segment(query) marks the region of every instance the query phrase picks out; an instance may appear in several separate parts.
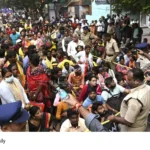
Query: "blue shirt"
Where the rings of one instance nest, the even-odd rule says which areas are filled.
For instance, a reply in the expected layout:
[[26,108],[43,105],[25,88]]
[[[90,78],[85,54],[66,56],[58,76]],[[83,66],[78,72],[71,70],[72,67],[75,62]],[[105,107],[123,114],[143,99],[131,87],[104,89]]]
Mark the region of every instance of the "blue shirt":
[[16,33],[17,34],[10,34],[10,37],[12,41],[13,45],[15,45],[18,38],[19,39],[20,38],[20,34]]
[[97,101],[99,101],[103,103],[104,103],[104,100],[102,96],[101,95],[97,95],[95,100],[91,100],[88,96],[83,103],[83,107],[86,109],[92,104]]

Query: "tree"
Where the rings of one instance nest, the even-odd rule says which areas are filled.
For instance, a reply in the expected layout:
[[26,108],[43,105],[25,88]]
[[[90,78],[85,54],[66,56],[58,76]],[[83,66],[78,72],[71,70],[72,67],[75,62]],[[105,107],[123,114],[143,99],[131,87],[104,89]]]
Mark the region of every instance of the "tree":
[[49,3],[51,0],[0,0],[0,7],[2,8],[6,7],[9,8],[24,9],[25,9],[28,13],[30,9],[31,10],[35,12],[39,12],[42,16],[42,9],[43,9],[45,4]]
[[112,4],[114,11],[118,12],[123,10],[125,11],[129,11],[133,13],[140,12],[149,13],[150,11],[150,0],[113,0]]

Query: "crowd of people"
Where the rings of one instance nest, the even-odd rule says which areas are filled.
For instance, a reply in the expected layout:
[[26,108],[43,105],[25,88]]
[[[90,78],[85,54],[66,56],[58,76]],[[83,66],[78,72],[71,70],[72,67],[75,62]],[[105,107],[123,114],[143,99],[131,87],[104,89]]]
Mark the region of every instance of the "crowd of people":
[[[143,29],[139,27],[138,22],[131,21],[129,16],[107,15],[106,19],[103,15],[99,20],[94,20],[90,25],[86,19],[82,19],[70,17],[57,19],[53,18],[51,22],[40,17],[38,21],[34,22],[32,18],[20,18],[11,23],[4,22],[1,24],[0,37],[0,99],[1,103],[0,108],[0,123],[1,131],[19,131],[40,132],[88,132],[93,131],[97,132],[118,131],[146,131],[147,127],[150,107],[150,76],[150,45],[145,37],[142,42]],[[67,98],[62,100],[60,91],[57,90],[58,87],[67,93]]]

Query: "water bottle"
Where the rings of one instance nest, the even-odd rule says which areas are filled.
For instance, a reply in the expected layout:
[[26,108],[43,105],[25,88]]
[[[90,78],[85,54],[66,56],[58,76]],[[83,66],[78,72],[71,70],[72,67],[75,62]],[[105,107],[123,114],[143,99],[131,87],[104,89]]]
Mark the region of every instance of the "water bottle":
[[61,99],[62,100],[67,100],[69,97],[69,95],[62,89],[59,88],[61,87],[58,87],[56,88],[58,92]]

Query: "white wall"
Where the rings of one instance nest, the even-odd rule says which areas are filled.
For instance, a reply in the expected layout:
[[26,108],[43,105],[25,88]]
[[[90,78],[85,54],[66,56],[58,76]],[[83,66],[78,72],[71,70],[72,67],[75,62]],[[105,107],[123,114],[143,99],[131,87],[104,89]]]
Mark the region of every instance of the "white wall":
[[68,9],[68,15],[71,16],[75,17],[75,7],[73,6],[69,6]]
[[108,13],[109,15],[110,13],[110,5],[108,4],[102,4],[98,5],[94,2],[92,2],[92,15],[86,15],[86,18],[90,24],[92,21],[93,20],[100,20],[98,19],[102,16],[106,17]]
[[50,18],[51,21],[52,17],[55,17],[55,14],[54,10],[50,10],[49,14]]
[[150,20],[149,22],[150,13],[149,15],[143,14],[141,14],[140,17],[140,26],[143,27],[149,27],[150,29]]

